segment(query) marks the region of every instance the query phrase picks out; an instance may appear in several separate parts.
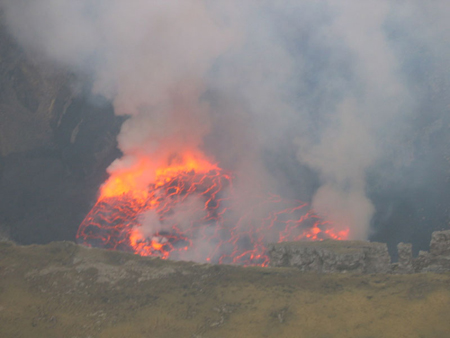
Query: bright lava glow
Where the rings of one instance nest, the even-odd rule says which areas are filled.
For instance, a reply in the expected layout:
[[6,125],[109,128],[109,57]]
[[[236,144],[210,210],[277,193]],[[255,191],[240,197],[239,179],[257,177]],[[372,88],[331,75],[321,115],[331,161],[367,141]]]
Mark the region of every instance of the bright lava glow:
[[[322,220],[302,202],[286,200],[277,195],[257,196],[245,201],[245,209],[241,208],[233,187],[233,175],[224,171],[217,166],[200,157],[188,154],[169,166],[157,169],[152,183],[142,188],[139,180],[145,173],[150,163],[148,159],[142,159],[128,169],[115,172],[102,187],[96,204],[80,225],[77,235],[78,241],[85,245],[132,252],[144,256],[156,256],[163,259],[192,260],[200,262],[266,266],[270,263],[266,248],[267,243],[306,240],[320,240],[328,238],[339,240],[348,239],[348,229],[338,230],[331,224]],[[152,214],[150,223],[145,217]]]

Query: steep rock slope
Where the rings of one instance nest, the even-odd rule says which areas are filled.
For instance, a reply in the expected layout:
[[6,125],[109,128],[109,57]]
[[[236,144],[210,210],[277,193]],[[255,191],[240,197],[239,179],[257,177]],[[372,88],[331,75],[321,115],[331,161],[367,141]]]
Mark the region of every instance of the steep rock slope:
[[123,119],[115,117],[111,104],[89,95],[89,79],[77,79],[61,67],[42,62],[37,56],[25,53],[15,42],[2,25],[0,12],[0,233],[6,233],[19,243],[47,243],[53,240],[74,239],[77,228],[95,198],[96,190],[106,176],[105,168],[120,155],[116,145],[116,138]]

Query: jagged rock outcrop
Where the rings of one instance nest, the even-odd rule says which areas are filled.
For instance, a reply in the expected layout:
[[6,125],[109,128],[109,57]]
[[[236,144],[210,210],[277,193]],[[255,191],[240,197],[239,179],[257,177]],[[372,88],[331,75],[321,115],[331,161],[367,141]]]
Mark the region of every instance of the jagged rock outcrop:
[[303,271],[308,271],[322,273],[350,272],[361,273],[390,273],[401,274],[430,272],[439,273],[450,272],[450,230],[433,232],[430,247],[430,252],[420,251],[417,258],[413,258],[412,245],[408,243],[401,243],[397,244],[398,254],[398,263],[390,264],[391,259],[388,252],[386,244],[366,241],[338,241],[328,240],[317,242],[302,241],[298,242],[288,242],[269,245],[268,252],[271,260],[269,265],[277,267],[296,267]]
[[436,257],[441,256],[450,256],[450,230],[445,230],[447,231],[437,231],[432,233],[432,236],[430,244],[430,254]]
[[326,240],[319,242],[309,242],[305,241],[280,243],[270,245],[268,249],[271,262],[271,266],[282,267],[296,267],[303,271],[307,271],[323,273],[349,272],[366,273],[385,273],[390,271],[390,258],[386,244],[382,243],[374,243],[363,241],[340,241]]
[[445,231],[439,231],[433,232],[430,244],[430,252],[420,251],[418,256],[413,262],[415,272],[432,272],[439,273],[446,272],[450,271],[450,229]]
[[412,244],[408,243],[400,243],[397,245],[398,255],[398,263],[396,263],[392,264],[392,272],[397,273],[413,273],[414,271],[413,261]]

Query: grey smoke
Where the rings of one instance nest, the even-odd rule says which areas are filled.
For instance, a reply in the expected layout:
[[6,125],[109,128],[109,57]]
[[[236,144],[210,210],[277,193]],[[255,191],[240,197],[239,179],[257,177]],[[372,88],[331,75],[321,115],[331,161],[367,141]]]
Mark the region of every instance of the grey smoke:
[[[412,184],[421,185],[430,174],[418,164],[417,142],[423,144],[424,149],[433,150],[418,131],[425,124],[431,138],[437,133],[444,135],[449,126],[448,77],[442,76],[442,70],[449,69],[449,23],[450,6],[447,1],[425,2],[421,1],[367,0],[206,1],[116,0],[3,0],[2,5],[10,31],[29,52],[81,73],[95,74],[94,92],[113,100],[116,113],[130,115],[119,137],[119,146],[126,156],[112,164],[111,170],[126,166],[138,155],[150,155],[157,165],[167,161],[166,155],[188,147],[200,148],[223,165],[236,171],[239,178],[237,190],[242,194],[270,190],[289,196],[307,196],[315,210],[341,227],[350,227],[352,238],[368,238],[376,208],[369,190],[386,189],[396,184],[401,192],[405,173],[414,172]],[[291,183],[306,175],[319,186]],[[434,111],[434,119],[421,124],[415,121],[425,118],[428,111]],[[430,101],[431,92],[438,93],[435,101]]]

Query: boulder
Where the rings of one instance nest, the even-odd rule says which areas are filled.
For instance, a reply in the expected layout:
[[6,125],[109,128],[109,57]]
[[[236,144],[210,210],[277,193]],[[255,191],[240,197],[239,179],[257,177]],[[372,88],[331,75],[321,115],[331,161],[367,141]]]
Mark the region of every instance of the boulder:
[[432,233],[432,236],[430,244],[430,254],[434,255],[435,256],[450,256],[450,230],[445,230],[447,231],[436,231]]
[[427,272],[442,273],[450,271],[450,229],[445,231],[436,231],[432,233],[432,238],[430,244],[430,252],[420,251],[418,257],[414,261],[414,268],[415,272]]
[[395,272],[402,273],[410,273],[414,272],[413,262],[412,245],[413,244],[407,243],[399,243],[397,246],[398,254],[398,258],[397,271]]

